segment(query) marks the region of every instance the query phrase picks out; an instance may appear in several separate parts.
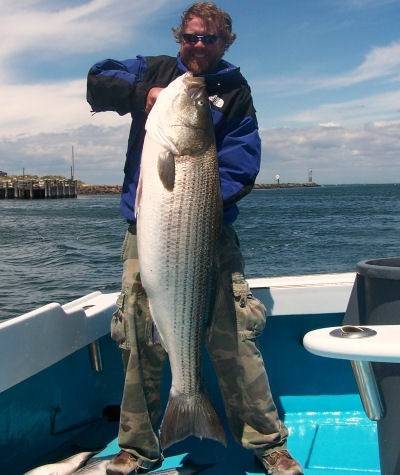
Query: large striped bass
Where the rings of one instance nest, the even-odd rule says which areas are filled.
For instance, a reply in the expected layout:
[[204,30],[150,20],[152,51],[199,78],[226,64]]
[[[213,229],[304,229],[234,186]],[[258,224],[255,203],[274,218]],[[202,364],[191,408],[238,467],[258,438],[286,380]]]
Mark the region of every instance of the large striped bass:
[[222,208],[214,131],[209,103],[203,78],[186,73],[175,80],[159,94],[146,122],[146,133],[141,162],[141,171],[137,196],[137,226],[139,259],[142,284],[148,296],[150,311],[162,343],[169,355],[172,377],[169,399],[160,430],[160,441],[163,449],[191,435],[214,439],[225,444],[225,435],[214,408],[202,388],[201,375],[201,350],[211,303],[213,262],[221,224]]

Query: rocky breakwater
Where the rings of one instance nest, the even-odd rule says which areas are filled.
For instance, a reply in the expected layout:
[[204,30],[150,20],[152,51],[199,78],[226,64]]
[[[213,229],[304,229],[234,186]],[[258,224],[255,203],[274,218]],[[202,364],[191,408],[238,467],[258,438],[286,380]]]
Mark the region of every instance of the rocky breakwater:
[[[95,185],[83,183],[78,181],[78,195],[97,195],[116,194],[120,194],[122,190],[122,186],[118,185]],[[278,183],[256,184],[254,185],[254,189],[264,189],[287,188],[317,187],[321,186],[314,182],[307,182],[305,183]]]
[[94,185],[82,183],[78,183],[78,195],[97,195],[116,194],[120,194],[122,190],[122,186],[116,185]]
[[260,184],[256,184],[254,185],[254,189],[266,189],[285,188],[293,188],[314,187],[318,187],[322,186],[314,182],[307,182],[305,183],[274,183]]

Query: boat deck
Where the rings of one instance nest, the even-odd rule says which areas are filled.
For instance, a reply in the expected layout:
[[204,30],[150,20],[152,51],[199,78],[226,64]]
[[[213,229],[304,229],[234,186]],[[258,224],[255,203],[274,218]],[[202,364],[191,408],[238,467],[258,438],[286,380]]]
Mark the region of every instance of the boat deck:
[[[302,465],[306,475],[327,475],[380,474],[376,424],[367,419],[363,411],[340,411],[306,412],[286,412],[285,423],[290,429],[289,449]],[[254,475],[263,473],[254,460],[251,453],[242,448],[228,436],[228,448],[211,441],[199,441],[192,439],[176,446],[167,451],[162,467],[154,471],[154,473],[177,474],[191,474],[200,473],[206,475]],[[93,461],[108,460],[119,451],[117,439],[113,439],[99,454],[94,457]],[[334,397],[331,402],[336,407],[353,407],[358,404],[358,395]],[[297,406],[300,401],[287,399],[284,404]],[[314,402],[318,408],[318,396]]]
[[[117,440],[118,416],[107,417],[106,410],[119,405],[123,383],[123,373],[120,352],[108,334],[110,317],[115,308],[116,295],[96,292],[63,306],[53,304],[1,324],[0,341],[0,355],[7,364],[8,371],[0,375],[1,412],[0,421],[5,430],[0,431],[0,475],[19,475],[34,467],[59,461],[77,452],[102,449],[77,474],[105,475],[105,464],[119,450]],[[363,409],[349,361],[318,357],[306,351],[302,343],[305,333],[318,328],[336,326],[341,324],[352,286],[353,274],[269,279],[257,279],[251,282],[254,294],[266,304],[269,316],[265,331],[258,341],[266,363],[273,396],[280,415],[289,429],[288,448],[302,465],[306,475],[321,475],[380,474],[377,424],[368,419]],[[229,432],[217,380],[206,355],[204,370],[206,385],[217,412],[222,418],[228,438],[227,449],[213,441],[190,438],[166,450],[164,464],[153,473],[188,475],[198,473],[206,475],[249,475],[262,473],[251,453],[232,440]],[[88,345],[95,341],[98,345],[103,363],[99,372],[95,369]],[[170,385],[170,374],[166,367],[162,398],[166,402]],[[15,341],[24,351],[15,351]]]

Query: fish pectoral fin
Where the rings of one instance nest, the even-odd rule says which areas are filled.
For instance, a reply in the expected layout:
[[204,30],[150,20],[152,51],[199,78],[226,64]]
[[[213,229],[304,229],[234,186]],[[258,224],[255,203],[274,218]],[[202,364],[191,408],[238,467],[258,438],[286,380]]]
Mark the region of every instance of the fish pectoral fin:
[[169,191],[173,191],[175,182],[175,158],[174,154],[169,151],[166,151],[159,154],[157,166],[159,176],[162,183],[165,188]]

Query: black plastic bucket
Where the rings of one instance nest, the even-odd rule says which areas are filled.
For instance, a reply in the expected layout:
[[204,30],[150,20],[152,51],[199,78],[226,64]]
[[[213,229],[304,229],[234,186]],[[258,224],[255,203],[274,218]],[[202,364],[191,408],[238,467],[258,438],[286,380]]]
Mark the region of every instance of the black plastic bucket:
[[[359,262],[356,268],[358,272],[344,320],[344,324],[359,325],[400,325],[400,257],[375,259]],[[373,363],[372,365],[382,399],[385,412],[384,416],[378,423],[379,446],[381,462],[381,475],[400,475],[400,363]]]

